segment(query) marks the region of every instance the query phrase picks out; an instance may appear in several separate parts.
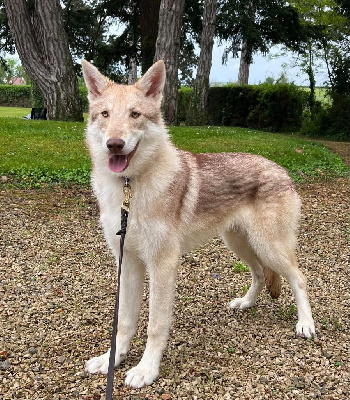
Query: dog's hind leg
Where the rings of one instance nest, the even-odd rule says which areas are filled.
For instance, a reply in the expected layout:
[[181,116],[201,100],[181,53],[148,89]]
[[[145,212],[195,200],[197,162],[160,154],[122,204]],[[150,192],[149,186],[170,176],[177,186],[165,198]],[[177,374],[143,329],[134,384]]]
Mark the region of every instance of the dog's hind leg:
[[249,266],[252,277],[252,282],[248,291],[244,297],[234,299],[230,304],[230,308],[243,310],[254,306],[256,302],[257,298],[264,286],[264,276],[262,266],[261,266],[257,257],[243,234],[233,230],[229,230],[222,235],[224,241],[227,247],[231,250]]
[[[137,323],[142,301],[145,267],[141,261],[130,258],[126,250],[124,256],[121,274],[120,296],[118,326],[116,345],[115,367],[117,366],[124,360],[129,349],[130,343],[136,332],[137,327]],[[107,374],[108,369],[110,349],[100,356],[91,358],[86,364],[86,371],[92,373]]]
[[265,253],[263,262],[267,264],[272,269],[285,278],[288,282],[293,290],[298,312],[298,321],[296,325],[296,331],[297,335],[308,338],[315,335],[315,328],[310,305],[308,299],[306,279],[300,269],[298,268],[296,258],[293,251],[289,250],[289,251],[283,249],[283,245],[279,245],[270,253]]
[[249,229],[247,229],[248,240],[250,244],[262,265],[266,266],[285,278],[290,285],[293,291],[298,311],[298,322],[296,326],[296,333],[300,336],[308,338],[315,334],[315,328],[307,293],[306,279],[298,267],[295,254],[297,213],[293,210],[292,203],[285,207],[281,200],[282,206],[278,209],[272,204],[270,210],[265,207],[265,215],[269,215],[263,222],[259,216],[263,213],[261,210],[256,216],[252,215]]

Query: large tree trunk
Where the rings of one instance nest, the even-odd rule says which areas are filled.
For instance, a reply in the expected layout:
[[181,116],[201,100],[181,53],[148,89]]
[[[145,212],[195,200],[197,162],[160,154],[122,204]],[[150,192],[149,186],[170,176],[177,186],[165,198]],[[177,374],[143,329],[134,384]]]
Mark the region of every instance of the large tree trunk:
[[217,0],[205,0],[203,18],[203,28],[202,30],[200,48],[201,46],[197,72],[192,95],[191,98],[190,108],[188,116],[188,122],[191,124],[197,124],[199,125],[207,123],[207,103],[209,87],[209,79],[212,62],[212,52],[214,40]]
[[167,123],[174,125],[177,121],[177,106],[178,84],[178,72],[180,47],[181,29],[184,7],[184,0],[162,0],[161,2],[159,14],[159,24],[156,48],[154,60],[155,61],[162,59],[165,63],[167,75],[164,91],[163,104],[162,102],[164,116]]
[[158,31],[158,27],[159,13],[161,0],[140,0],[140,23],[141,43],[142,75],[152,66],[155,53],[156,44]]
[[[242,43],[242,47],[240,60],[240,64],[238,78],[238,84],[242,85],[243,84],[248,84],[249,78],[249,74],[250,66],[252,63],[252,49],[248,42],[246,38],[243,38]],[[246,12],[249,19],[255,20],[256,6],[256,0],[250,0],[246,6]]]
[[252,56],[251,52],[249,53],[247,41],[243,39],[242,43],[242,47],[240,59],[239,73],[238,76],[238,83],[239,85],[248,84],[249,78],[249,73],[251,62],[248,60],[251,60]]
[[31,8],[27,0],[4,0],[5,7],[11,32],[18,53],[25,71],[42,93],[47,109],[48,119],[82,121],[83,117],[79,98],[78,85],[74,70],[72,58],[69,49],[67,36],[63,26],[62,11],[59,0],[34,0]]

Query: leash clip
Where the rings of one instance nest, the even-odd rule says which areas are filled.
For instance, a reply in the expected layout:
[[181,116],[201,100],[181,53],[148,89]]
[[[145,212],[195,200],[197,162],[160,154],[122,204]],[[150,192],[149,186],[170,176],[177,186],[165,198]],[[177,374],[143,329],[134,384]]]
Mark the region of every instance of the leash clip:
[[131,187],[129,184],[129,178],[125,178],[125,182],[123,187],[123,191],[125,199],[124,200],[121,207],[122,209],[128,212],[130,211],[130,200],[132,197]]

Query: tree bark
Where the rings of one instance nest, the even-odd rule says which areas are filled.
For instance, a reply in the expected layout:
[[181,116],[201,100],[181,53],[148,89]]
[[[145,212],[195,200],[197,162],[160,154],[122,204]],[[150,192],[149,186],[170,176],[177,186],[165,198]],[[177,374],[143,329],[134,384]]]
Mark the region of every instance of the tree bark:
[[154,62],[162,59],[165,63],[167,73],[167,77],[164,90],[164,95],[162,104],[164,116],[167,123],[173,125],[177,123],[177,106],[178,84],[178,74],[181,30],[184,7],[184,0],[162,0],[161,2],[159,14],[159,25]]
[[42,93],[47,111],[48,119],[82,121],[83,117],[79,97],[77,79],[75,75],[72,58],[69,49],[67,36],[63,26],[62,11],[59,0],[35,0],[30,10],[27,0],[4,0],[5,7],[11,32],[18,53],[26,73]]
[[158,31],[158,27],[159,13],[161,0],[140,0],[140,22],[141,44],[141,54],[142,64],[141,62],[142,74],[143,74],[152,66],[155,53],[156,44]]
[[128,81],[128,85],[133,85],[137,80],[137,66],[136,62],[134,58],[131,58],[129,66]]
[[[250,66],[252,63],[252,49],[248,42],[247,38],[243,38],[242,43],[242,47],[240,60],[240,64],[238,78],[238,84],[240,85],[244,84],[248,84],[249,78],[249,74]],[[256,0],[252,0],[248,2],[246,8],[246,12],[249,18],[254,21],[255,20],[256,4]]]
[[251,52],[249,53],[247,41],[243,39],[242,43],[242,47],[240,59],[239,73],[238,76],[238,83],[239,85],[248,84],[249,78],[249,72],[251,63],[246,61],[252,58],[252,56]]
[[197,124],[199,125],[207,123],[207,103],[209,87],[209,79],[212,62],[212,52],[214,41],[215,27],[217,4],[217,0],[205,0],[203,16],[203,24],[200,47],[201,48],[200,53],[197,72],[192,95],[191,98],[190,108],[188,116],[188,122],[191,124]]

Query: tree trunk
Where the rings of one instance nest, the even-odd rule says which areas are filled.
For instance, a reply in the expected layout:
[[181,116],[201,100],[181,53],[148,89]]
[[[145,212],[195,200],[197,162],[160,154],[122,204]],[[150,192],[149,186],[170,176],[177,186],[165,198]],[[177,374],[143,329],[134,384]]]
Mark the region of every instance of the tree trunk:
[[252,58],[252,56],[251,51],[249,55],[248,45],[246,40],[242,40],[242,48],[241,53],[239,70],[238,79],[238,83],[239,85],[248,84],[249,78],[249,71],[251,63],[246,61]]
[[201,47],[197,72],[191,99],[188,122],[191,124],[197,124],[199,125],[207,123],[207,103],[209,87],[209,79],[212,62],[212,52],[214,41],[217,0],[205,0],[203,18],[203,24],[200,47]]
[[27,0],[4,0],[5,7],[12,36],[16,45],[16,48],[26,73],[42,93],[47,111],[48,119],[82,121],[83,117],[79,98],[78,85],[74,70],[72,58],[69,49],[67,36],[65,32],[62,17],[62,11],[59,0],[34,0],[33,5],[30,9]]
[[[250,66],[252,63],[252,49],[248,42],[247,38],[243,38],[242,43],[242,47],[240,60],[240,64],[238,78],[238,84],[240,85],[244,84],[248,84],[249,78],[249,74]],[[253,21],[255,20],[256,6],[256,0],[250,0],[246,6],[246,12],[249,19]]]
[[162,102],[164,116],[167,123],[174,125],[177,121],[177,106],[178,84],[178,72],[180,47],[181,29],[184,7],[184,0],[162,0],[161,2],[159,14],[159,26],[154,61],[164,60],[167,73],[167,77],[164,90],[163,104]]
[[141,65],[142,71],[142,75],[152,66],[155,53],[156,44],[158,31],[158,27],[159,13],[161,0],[140,0],[140,22],[141,44],[141,57],[142,61]]
[[134,58],[131,58],[129,66],[128,81],[128,85],[133,85],[137,80],[137,66],[136,62]]

